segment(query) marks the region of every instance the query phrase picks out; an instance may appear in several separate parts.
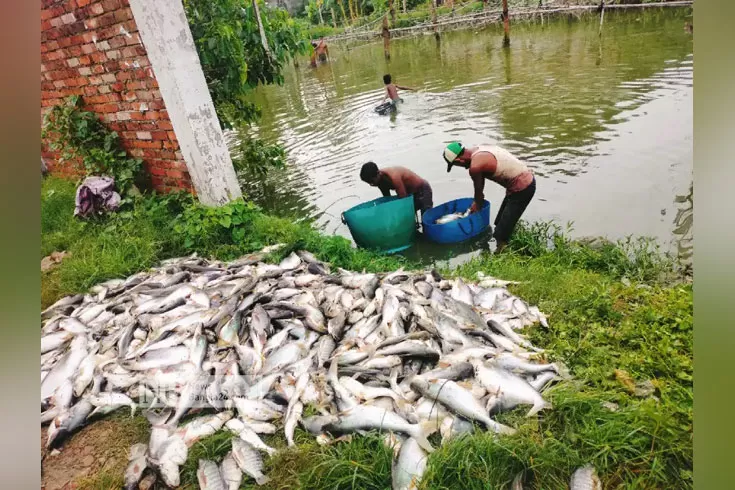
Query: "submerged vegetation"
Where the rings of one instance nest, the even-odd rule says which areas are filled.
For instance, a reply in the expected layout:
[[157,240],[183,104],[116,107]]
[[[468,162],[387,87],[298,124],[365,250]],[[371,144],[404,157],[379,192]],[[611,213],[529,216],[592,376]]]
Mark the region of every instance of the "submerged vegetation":
[[[447,273],[474,280],[477,272],[522,282],[511,290],[549,315],[550,329],[531,329],[531,341],[545,348],[550,360],[564,363],[574,377],[545,392],[555,409],[526,420],[518,410],[501,416],[500,421],[520,428],[518,436],[495,439],[486,433],[457,440],[431,454],[422,488],[454,488],[459,480],[464,488],[506,487],[519,471],[525,470],[527,488],[565,488],[572,471],[580,464],[594,463],[607,488],[692,488],[692,287],[674,273],[672,263],[644,242],[586,244],[570,240],[557,226],[545,223],[521,226],[511,241],[509,253],[496,256],[485,254]],[[59,266],[42,274],[42,306],[65,294],[82,291],[103,279],[128,275],[169,257],[196,252],[203,256],[230,259],[280,241],[287,244],[282,254],[296,248],[307,248],[320,258],[347,269],[380,271],[427,266],[394,256],[388,257],[353,248],[346,238],[323,236],[308,225],[263,214],[256,206],[241,201],[221,208],[206,208],[193,203],[190,196],[178,195],[139,197],[127,211],[83,223],[72,216],[74,185],[55,178],[46,178],[42,187],[42,257],[55,249],[72,252]],[[358,437],[329,446],[320,446],[303,433],[297,432],[297,448],[285,449],[266,462],[271,480],[267,488],[388,488],[390,484],[390,453],[377,437]],[[182,470],[182,482],[195,488],[197,459],[204,456],[218,460],[229,450],[229,435],[220,432],[194,445]],[[286,442],[272,439],[266,442],[282,449]]]

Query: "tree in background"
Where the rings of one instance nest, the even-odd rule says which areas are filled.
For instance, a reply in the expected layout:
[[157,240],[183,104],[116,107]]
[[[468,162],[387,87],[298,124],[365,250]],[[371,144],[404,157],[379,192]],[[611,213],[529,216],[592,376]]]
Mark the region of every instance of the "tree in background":
[[251,123],[259,117],[259,108],[246,100],[247,93],[259,84],[283,83],[282,70],[285,62],[291,57],[308,52],[308,44],[302,31],[285,10],[267,7],[262,0],[239,0],[184,0],[187,17],[210,93],[218,116],[223,127],[230,128],[241,123]]

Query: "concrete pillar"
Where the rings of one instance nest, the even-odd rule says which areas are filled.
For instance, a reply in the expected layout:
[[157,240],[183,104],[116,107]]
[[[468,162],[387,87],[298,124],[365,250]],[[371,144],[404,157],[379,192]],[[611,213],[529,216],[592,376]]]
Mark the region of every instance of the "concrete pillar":
[[181,0],[128,0],[155,75],[199,200],[206,205],[222,205],[241,196],[241,192],[197,54]]

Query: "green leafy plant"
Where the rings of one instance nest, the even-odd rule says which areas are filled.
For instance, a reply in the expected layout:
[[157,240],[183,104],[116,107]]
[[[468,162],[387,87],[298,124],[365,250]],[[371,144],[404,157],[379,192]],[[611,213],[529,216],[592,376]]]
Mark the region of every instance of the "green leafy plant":
[[221,207],[210,207],[196,204],[185,207],[174,223],[174,232],[183,238],[184,247],[189,250],[205,248],[214,249],[220,245],[232,245],[241,243],[245,240],[248,228],[258,211],[258,207],[251,203],[238,200]]
[[83,110],[81,97],[75,95],[68,98],[61,104],[52,107],[46,114],[42,128],[42,138],[47,139],[51,149],[59,153],[59,158],[61,162],[77,159],[81,160],[86,175],[103,175],[112,176],[121,195],[125,196],[134,186],[134,182],[139,178],[142,167],[142,160],[135,158],[130,158],[120,145],[118,134],[106,128],[95,113]]
[[289,57],[306,52],[309,48],[301,29],[285,10],[267,7],[261,0],[258,5],[265,39],[261,39],[260,30],[252,1],[242,0],[185,0],[184,5],[192,34],[217,114],[223,127],[230,128],[239,122],[253,122],[259,118],[260,110],[246,99],[249,91],[260,83],[266,84],[283,82],[282,67]]
[[271,170],[285,168],[286,153],[282,146],[278,144],[270,144],[258,139],[253,139],[247,136],[243,135],[239,141],[237,151],[233,156],[233,164],[238,171],[243,171],[249,176],[257,178],[262,178]]

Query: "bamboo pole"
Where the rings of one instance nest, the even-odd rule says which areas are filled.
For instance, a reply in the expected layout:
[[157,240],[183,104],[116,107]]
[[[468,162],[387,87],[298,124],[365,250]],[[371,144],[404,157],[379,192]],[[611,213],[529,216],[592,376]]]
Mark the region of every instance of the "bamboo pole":
[[336,17],[335,13],[334,8],[330,6],[330,10],[332,18],[333,27],[336,29],[337,27],[336,21]]
[[394,27],[396,22],[396,14],[394,4],[394,0],[389,0],[389,9],[391,20],[391,27]]
[[402,3],[403,10],[403,14],[406,14],[407,12],[407,0],[403,0]]
[[388,16],[384,14],[383,18],[382,29],[382,33],[384,45],[384,55],[386,59],[390,59],[390,31],[388,27]]
[[604,0],[601,0],[600,9],[600,19],[599,32],[598,34],[601,38],[602,34],[603,23],[604,17],[604,13],[605,5]]
[[338,4],[340,8],[342,15],[342,22],[344,26],[347,22],[347,18],[344,7],[343,2],[343,0],[338,0]]
[[262,22],[258,5],[257,0],[252,0],[252,4],[254,9],[254,13],[256,18],[256,22],[258,26],[261,43],[268,59],[272,61],[272,56],[268,45],[266,36],[264,28]]
[[435,37],[438,37],[437,22],[437,0],[430,0],[431,15],[432,21],[432,29],[434,33]]
[[504,27],[504,35],[503,46],[507,48],[510,44],[510,40],[509,31],[510,27],[509,23],[508,4],[508,0],[503,0],[502,2],[503,12],[502,12]]

